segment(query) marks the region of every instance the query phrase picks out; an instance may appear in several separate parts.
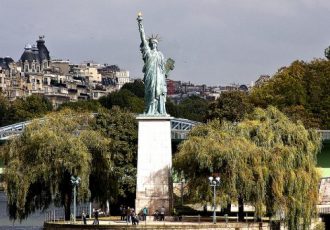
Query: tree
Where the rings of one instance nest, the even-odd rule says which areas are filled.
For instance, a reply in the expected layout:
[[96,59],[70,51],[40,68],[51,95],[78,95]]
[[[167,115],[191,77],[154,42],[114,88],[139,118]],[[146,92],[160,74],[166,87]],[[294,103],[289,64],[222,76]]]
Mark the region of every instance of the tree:
[[[188,184],[191,197],[198,201],[205,199],[210,201],[212,196],[207,179],[211,175],[217,172],[221,179],[220,191],[216,202],[223,204],[239,200],[254,206],[256,218],[265,214],[271,217],[283,212],[289,229],[300,229],[300,225],[306,230],[310,225],[311,219],[316,213],[316,206],[318,199],[318,189],[319,177],[316,167],[316,155],[320,148],[321,138],[314,130],[306,130],[301,122],[294,123],[274,107],[270,107],[265,110],[258,108],[238,124],[225,121],[214,120],[208,123],[195,127],[191,132],[188,139],[180,146],[179,151],[174,160],[174,166],[177,171],[182,172],[189,180]],[[266,206],[266,213],[264,211]]]
[[136,96],[130,91],[125,89],[115,92],[113,92],[106,96],[100,98],[99,101],[103,107],[110,109],[114,106],[119,106],[120,108],[124,108],[134,113],[142,113],[144,109],[144,103],[143,99]]
[[175,104],[168,98],[166,102],[166,107],[167,113],[174,117],[180,117],[179,106]]
[[59,106],[58,110],[61,110],[67,108],[77,111],[84,111],[97,112],[101,107],[101,105],[99,101],[93,100],[77,100],[79,101],[71,102],[65,102]]
[[136,96],[140,98],[144,98],[144,84],[142,80],[134,80],[134,82],[132,83],[125,83],[120,90],[128,90],[134,94]]
[[10,112],[10,104],[9,100],[0,93],[0,125],[2,126],[7,125],[9,124]]
[[189,119],[195,121],[200,121],[200,122],[204,120],[207,112],[208,105],[208,101],[198,96],[192,96],[185,99],[178,105],[177,106],[178,110],[178,114],[177,114],[179,117]]
[[[106,136],[112,140],[109,147],[112,156],[111,161],[113,162],[112,169],[114,173],[114,179],[109,184],[101,183],[96,174],[94,179],[91,179],[91,188],[92,194],[102,194],[97,198],[104,201],[107,197],[100,197],[106,192],[92,192],[95,190],[103,191],[106,186],[112,186],[107,190],[112,192],[112,198],[115,203],[121,200],[125,200],[126,204],[134,205],[136,180],[137,152],[137,137],[138,133],[137,128],[137,122],[133,113],[115,106],[109,111],[100,111],[96,116],[96,120],[94,129],[101,131],[104,136]],[[97,167],[92,170],[101,170]]]
[[288,115],[293,119],[300,118],[306,127],[317,127],[321,129],[330,129],[330,88],[328,87],[330,83],[330,61],[321,59],[316,59],[310,62],[295,61],[290,66],[281,68],[271,79],[263,84],[259,87],[254,87],[249,97],[250,101],[256,106],[265,108],[269,105],[275,106]]
[[12,123],[29,120],[34,118],[41,117],[48,113],[48,112],[52,111],[52,105],[50,101],[45,97],[41,95],[32,95],[25,98],[18,98],[14,101],[13,102],[11,106],[11,113],[12,117],[11,119]]
[[90,113],[77,113],[70,110],[64,110],[46,116],[41,120],[35,120],[24,130],[23,134],[15,138],[7,143],[2,154],[5,164],[5,179],[10,217],[14,219],[22,219],[27,217],[31,213],[38,209],[45,209],[52,202],[59,206],[63,205],[65,210],[65,217],[67,221],[70,217],[70,208],[72,197],[72,186],[70,180],[72,175],[81,177],[78,196],[80,200],[85,200],[90,196],[89,187],[89,177],[94,166],[95,158],[101,161],[110,171],[102,176],[107,177],[111,171],[111,159],[109,149],[110,140],[101,135],[99,132],[91,129],[90,124],[93,119]]
[[239,91],[230,91],[226,92],[223,92],[217,100],[209,105],[209,106],[206,118],[211,120],[216,118],[221,120],[225,120],[233,122],[238,122],[242,120],[244,116],[252,111],[254,107],[252,103],[250,103],[247,93]]

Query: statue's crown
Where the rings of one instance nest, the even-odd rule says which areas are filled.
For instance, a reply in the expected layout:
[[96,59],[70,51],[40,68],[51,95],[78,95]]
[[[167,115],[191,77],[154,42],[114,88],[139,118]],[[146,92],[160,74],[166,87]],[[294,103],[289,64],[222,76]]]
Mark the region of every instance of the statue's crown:
[[158,34],[154,35],[152,33],[151,37],[148,38],[149,42],[152,43],[157,43],[158,45],[159,41],[161,41],[161,40]]

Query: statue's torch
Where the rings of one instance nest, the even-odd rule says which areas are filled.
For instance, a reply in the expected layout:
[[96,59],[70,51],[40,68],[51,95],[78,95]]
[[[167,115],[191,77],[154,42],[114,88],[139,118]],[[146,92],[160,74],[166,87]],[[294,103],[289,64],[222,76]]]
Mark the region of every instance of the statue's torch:
[[142,13],[140,11],[138,14],[137,21],[140,22],[143,20],[142,15]]

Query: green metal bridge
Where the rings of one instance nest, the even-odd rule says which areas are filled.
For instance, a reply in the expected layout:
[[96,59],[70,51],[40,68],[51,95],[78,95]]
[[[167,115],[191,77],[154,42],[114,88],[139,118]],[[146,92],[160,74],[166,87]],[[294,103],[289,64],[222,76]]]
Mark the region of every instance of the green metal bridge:
[[[193,127],[200,123],[199,122],[193,121],[186,119],[179,118],[175,118],[171,120],[171,133],[172,139],[177,140],[182,140],[186,139],[187,135]],[[4,141],[13,137],[19,135],[24,131],[25,127],[31,123],[31,121],[25,121],[27,122],[22,122],[2,127],[0,127],[0,141]]]

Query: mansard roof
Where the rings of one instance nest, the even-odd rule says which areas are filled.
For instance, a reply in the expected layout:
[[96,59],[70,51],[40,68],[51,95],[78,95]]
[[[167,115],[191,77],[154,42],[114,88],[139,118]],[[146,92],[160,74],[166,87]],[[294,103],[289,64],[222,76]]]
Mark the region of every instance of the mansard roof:
[[3,57],[5,58],[0,57],[0,67],[3,69],[9,69],[9,64],[15,61],[10,57]]
[[38,56],[36,55],[35,51],[32,51],[32,46],[28,44],[28,45],[25,46],[25,49],[20,59],[23,63],[26,61],[31,62],[36,61],[38,60]]
[[45,45],[45,43],[44,36],[39,36],[39,39],[35,42],[37,42],[37,45],[34,45],[32,46],[29,44],[25,46],[25,49],[20,59],[20,61],[24,63],[26,61],[28,61],[30,63],[34,61],[42,63],[45,60],[49,61],[50,59],[49,51]]
[[50,57],[49,52],[46,46],[45,47],[45,43],[44,36],[39,36],[39,40],[37,40],[37,47],[39,51],[39,61],[42,62],[44,60],[50,60]]

